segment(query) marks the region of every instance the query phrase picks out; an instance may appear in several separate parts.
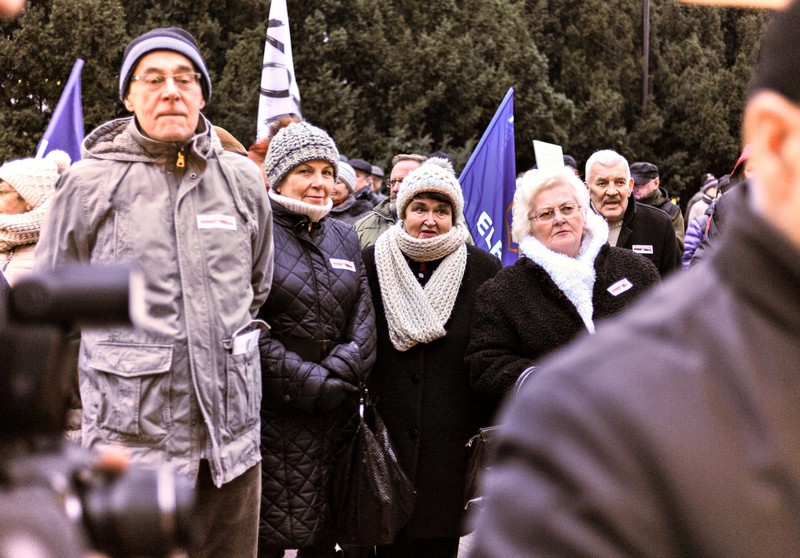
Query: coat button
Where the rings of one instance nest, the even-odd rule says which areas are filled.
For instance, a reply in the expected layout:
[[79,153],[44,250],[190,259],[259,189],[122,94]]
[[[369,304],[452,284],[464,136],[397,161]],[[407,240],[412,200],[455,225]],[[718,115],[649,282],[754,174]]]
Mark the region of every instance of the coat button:
[[291,396],[287,394],[288,395],[284,395],[283,399],[285,403],[289,403],[291,400]]
[[192,178],[190,179],[196,179],[197,177],[197,173],[193,173],[195,172],[191,173],[190,177]]
[[411,379],[412,383],[416,385],[420,383],[421,379],[421,375],[419,374],[413,374],[411,377]]
[[409,436],[412,438],[417,438],[419,434],[419,432],[417,428],[413,428],[409,429]]

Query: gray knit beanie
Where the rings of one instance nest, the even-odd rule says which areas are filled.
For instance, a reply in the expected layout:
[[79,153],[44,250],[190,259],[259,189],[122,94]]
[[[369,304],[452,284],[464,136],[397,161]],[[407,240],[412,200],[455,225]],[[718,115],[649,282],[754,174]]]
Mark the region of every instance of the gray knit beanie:
[[19,195],[23,199],[35,209],[41,205],[55,190],[55,185],[59,177],[69,166],[71,161],[70,157],[66,152],[59,150],[54,150],[41,159],[31,158],[14,160],[7,162],[0,167],[0,179],[10,184]]
[[346,185],[351,195],[355,189],[356,176],[355,169],[348,163],[341,160],[338,164],[338,178],[342,180]]
[[453,219],[454,223],[463,221],[463,214],[464,200],[461,187],[451,163],[444,158],[434,157],[427,160],[419,167],[410,172],[403,181],[397,194],[397,209],[399,218],[404,221],[406,209],[415,196],[427,192],[435,192],[447,196],[451,201],[454,212]]
[[160,50],[174,51],[187,57],[196,67],[201,75],[201,84],[204,98],[206,102],[210,101],[212,86],[206,63],[193,36],[188,32],[180,28],[171,27],[169,28],[160,28],[149,31],[132,40],[125,49],[122,66],[120,72],[119,91],[120,99],[124,100],[127,93],[131,78],[138,62],[142,57],[150,52]]
[[325,131],[306,122],[292,122],[278,131],[271,140],[264,162],[264,169],[270,187],[275,188],[289,171],[301,163],[316,160],[329,161],[335,170],[334,181],[338,176],[339,155],[335,142]]

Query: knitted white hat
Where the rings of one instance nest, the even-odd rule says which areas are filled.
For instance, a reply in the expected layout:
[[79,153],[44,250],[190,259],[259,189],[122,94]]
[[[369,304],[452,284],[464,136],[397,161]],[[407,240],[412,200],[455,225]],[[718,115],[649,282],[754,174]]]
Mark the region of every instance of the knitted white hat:
[[342,180],[347,186],[350,193],[352,194],[355,189],[356,176],[355,169],[348,163],[341,160],[338,164],[338,170],[339,174],[338,178]]
[[270,187],[275,188],[289,171],[301,163],[317,160],[329,161],[336,171],[339,161],[339,155],[335,142],[325,131],[306,122],[291,122],[287,126],[280,128],[271,140],[264,162],[264,168]]
[[15,160],[7,162],[0,167],[0,179],[10,184],[23,199],[35,209],[40,206],[55,189],[55,185],[60,175],[69,167],[71,160],[69,155],[65,151],[55,150],[42,159],[31,158]]
[[397,195],[397,208],[399,219],[404,220],[407,207],[415,196],[425,192],[435,192],[447,196],[451,201],[454,210],[453,223],[462,221],[464,202],[461,186],[456,177],[452,164],[444,158],[434,157],[427,160],[420,166],[409,173],[402,182]]

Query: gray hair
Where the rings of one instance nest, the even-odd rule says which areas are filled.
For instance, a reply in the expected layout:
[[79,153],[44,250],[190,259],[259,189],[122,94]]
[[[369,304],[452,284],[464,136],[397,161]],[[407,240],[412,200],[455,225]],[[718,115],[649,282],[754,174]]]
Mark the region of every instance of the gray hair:
[[408,160],[419,162],[421,164],[427,160],[427,157],[422,155],[416,154],[398,154],[393,157],[392,162],[392,167],[400,162]]
[[607,149],[597,151],[590,156],[585,165],[585,171],[584,176],[587,184],[591,183],[592,178],[590,172],[591,169],[597,162],[604,166],[614,166],[621,162],[625,163],[626,176],[626,180],[630,180],[630,168],[627,159],[615,151],[613,150]]
[[565,167],[556,171],[547,171],[535,169],[527,172],[518,181],[518,186],[514,196],[512,212],[512,226],[511,230],[513,240],[518,243],[530,233],[530,213],[535,196],[542,191],[565,185],[571,187],[578,203],[581,207],[581,213],[585,220],[589,205],[589,194],[586,187],[570,168]]

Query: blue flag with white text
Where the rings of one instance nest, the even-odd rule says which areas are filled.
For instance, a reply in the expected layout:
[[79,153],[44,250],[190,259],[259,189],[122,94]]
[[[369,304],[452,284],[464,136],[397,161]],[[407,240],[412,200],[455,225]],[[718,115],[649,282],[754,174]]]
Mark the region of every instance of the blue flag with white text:
[[82,109],[81,86],[81,71],[85,60],[77,59],[47,128],[37,148],[36,158],[41,158],[53,150],[62,150],[69,154],[73,163],[81,159],[80,147],[84,137],[84,126]]
[[516,183],[514,124],[514,89],[510,88],[459,177],[465,200],[465,218],[476,245],[485,249],[500,259],[504,266],[514,263],[518,257],[518,248],[511,238],[511,210]]

